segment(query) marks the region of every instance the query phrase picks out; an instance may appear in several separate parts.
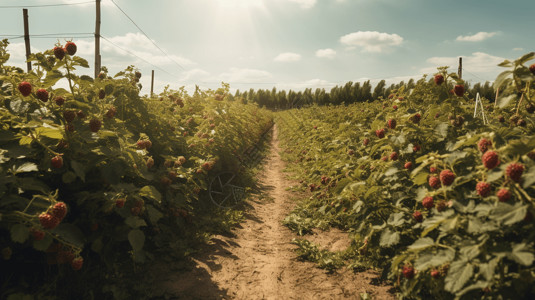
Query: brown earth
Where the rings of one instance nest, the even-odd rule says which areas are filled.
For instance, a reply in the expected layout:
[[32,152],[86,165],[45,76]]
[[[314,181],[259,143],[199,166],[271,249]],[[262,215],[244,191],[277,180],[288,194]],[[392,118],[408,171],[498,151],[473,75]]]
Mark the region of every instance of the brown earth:
[[[194,265],[187,271],[168,272],[160,273],[162,279],[157,281],[158,285],[153,287],[153,296],[166,299],[359,299],[362,292],[374,299],[394,299],[389,286],[374,285],[370,283],[379,276],[376,272],[371,271],[355,273],[347,269],[342,269],[330,274],[318,268],[313,263],[299,261],[294,250],[297,247],[290,242],[298,236],[280,223],[290,211],[295,204],[291,199],[295,196],[287,189],[293,182],[285,178],[283,171],[284,164],[279,155],[279,143],[275,126],[269,155],[259,179],[261,187],[265,195],[248,200],[251,207],[246,213],[246,220],[235,230],[233,236],[213,236],[211,244],[193,257]],[[349,246],[348,234],[335,229],[328,232],[319,232],[308,239],[326,249],[333,251],[343,250]],[[168,265],[166,269],[173,269],[173,265]]]

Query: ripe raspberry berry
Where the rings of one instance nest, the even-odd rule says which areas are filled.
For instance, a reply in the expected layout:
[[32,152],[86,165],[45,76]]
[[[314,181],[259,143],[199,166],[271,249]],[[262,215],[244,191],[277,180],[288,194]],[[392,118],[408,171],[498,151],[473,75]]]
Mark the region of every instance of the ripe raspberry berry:
[[443,185],[448,186],[452,184],[455,178],[455,177],[454,173],[450,170],[442,170],[440,174],[440,181],[441,181]]
[[104,90],[103,89],[99,90],[98,97],[98,98],[102,100],[103,99],[105,98],[106,94]]
[[141,207],[134,206],[136,207],[132,207],[131,210],[131,214],[134,216],[138,216],[141,212]]
[[531,152],[527,153],[528,158],[532,159],[530,160],[535,160],[535,150],[532,150],[534,151],[529,151]]
[[492,141],[489,140],[485,138],[482,138],[478,143],[478,148],[480,152],[484,153],[490,148],[488,147],[492,147]]
[[102,72],[101,71],[98,75],[98,78],[102,80],[105,79],[106,79],[106,73]]
[[413,152],[417,152],[421,150],[421,146],[417,144],[413,146]]
[[115,204],[117,208],[121,208],[124,207],[126,201],[127,200],[123,198],[120,198],[116,199],[116,200]]
[[207,170],[205,171],[210,171],[212,169],[213,165],[213,163],[211,162],[206,162],[202,164],[202,169]]
[[379,129],[375,131],[376,136],[381,139],[382,138],[384,138],[385,134],[385,130],[383,129]]
[[139,79],[139,77],[140,79],[142,75],[141,72],[137,71],[135,73],[135,77]]
[[155,163],[153,158],[151,157],[149,157],[146,162],[146,165],[148,169],[152,168],[154,166],[154,162]]
[[413,214],[414,219],[418,222],[422,222],[423,220],[423,216],[420,211],[415,211]]
[[65,100],[64,98],[60,96],[56,96],[54,99],[54,100],[56,104],[56,105],[61,106],[64,104]]
[[41,213],[39,216],[39,221],[42,227],[46,229],[52,229],[56,227],[60,222],[60,220],[54,216],[48,213]]
[[75,257],[70,263],[73,270],[77,271],[81,269],[83,265],[83,261],[84,262],[82,257]]
[[49,210],[51,215],[59,219],[60,221],[66,216],[67,212],[67,207],[65,203],[63,202],[58,202]]
[[527,126],[527,122],[523,119],[519,119],[516,124],[518,126],[525,127]]
[[440,188],[441,184],[439,179],[435,176],[430,176],[428,182],[431,188],[436,189]]
[[36,91],[36,97],[40,100],[47,103],[49,95],[47,90],[42,88]]
[[446,208],[447,204],[445,200],[441,200],[436,203],[436,208],[438,212],[441,212],[442,211]]
[[497,118],[499,122],[503,123],[504,121],[505,123],[505,117],[503,115],[499,115]]
[[387,161],[388,159],[388,157],[386,156],[382,156],[381,159],[383,161]]
[[100,120],[96,119],[92,119],[89,124],[90,128],[91,131],[96,133],[97,132],[100,130],[102,124]]
[[33,236],[34,240],[39,241],[43,240],[45,236],[45,232],[37,228],[31,228],[30,230],[30,234]]
[[491,190],[491,186],[489,183],[485,182],[478,182],[476,186],[476,190],[479,196],[480,195],[482,197],[486,197],[490,194]]
[[431,277],[435,279],[438,279],[441,275],[439,271],[435,269],[433,269],[430,273]]
[[28,82],[24,81],[20,83],[19,82],[18,89],[23,96],[25,97],[30,95],[32,91],[32,85]]
[[86,118],[86,114],[83,112],[85,111],[79,110],[76,113],[77,117],[80,119],[84,119]]
[[399,156],[397,152],[392,152],[390,155],[390,159],[394,161],[398,159]]
[[363,141],[363,145],[366,146],[369,144],[370,140],[367,138],[366,137]]
[[350,149],[347,151],[347,154],[351,156],[354,155],[354,150]]
[[488,169],[492,169],[498,166],[500,162],[499,159],[499,157],[496,151],[488,151],[484,153],[482,157],[482,162],[484,166]]
[[436,173],[437,171],[437,170],[436,166],[430,166],[430,173]]
[[434,81],[436,85],[440,85],[444,82],[444,78],[443,75],[439,74],[438,74],[434,76]]
[[522,164],[516,163],[513,163],[509,164],[506,170],[506,176],[510,178],[514,181],[516,182],[520,182],[521,178],[522,175],[524,171],[524,167]]
[[393,109],[396,110],[398,109],[398,106],[397,105],[393,105]]
[[504,188],[501,188],[496,194],[500,202],[506,202],[511,198],[511,194],[509,190]]
[[459,97],[462,97],[464,95],[465,89],[463,85],[455,85],[454,90],[455,95]]
[[434,205],[434,201],[433,197],[429,196],[423,198],[422,202],[422,206],[427,209],[431,209]]
[[315,125],[314,124],[313,129],[317,129],[317,126]]
[[407,162],[404,164],[404,168],[409,170],[412,169],[412,162]]
[[111,118],[112,118],[116,115],[117,109],[115,107],[111,107],[106,113],[106,117]]
[[415,273],[415,271],[413,267],[411,266],[404,266],[402,272],[404,277],[408,279],[412,279],[414,277]]
[[61,47],[57,47],[56,45],[53,50],[55,56],[58,60],[62,60],[64,58],[65,54],[65,49]]
[[415,124],[419,124],[420,120],[421,120],[421,116],[420,113],[417,113],[413,115],[408,119]]
[[66,122],[68,123],[72,123],[74,120],[76,116],[76,115],[75,111],[71,110],[67,110],[63,112],[63,116],[64,116]]
[[389,119],[387,123],[388,128],[393,129],[395,129],[397,124],[396,120],[394,119]]
[[138,140],[136,143],[137,147],[140,149],[145,149],[146,145],[145,147],[145,143],[144,140]]
[[73,55],[76,53],[77,49],[77,47],[75,43],[71,42],[67,42],[65,45],[65,49],[68,54],[72,56]]
[[531,72],[531,73],[535,75],[535,64],[531,64],[533,65],[530,65],[529,69]]
[[438,119],[440,117],[440,113],[436,113],[434,117],[436,119]]
[[56,169],[58,169],[62,167],[63,165],[63,159],[60,155],[53,157],[51,160],[51,166]]

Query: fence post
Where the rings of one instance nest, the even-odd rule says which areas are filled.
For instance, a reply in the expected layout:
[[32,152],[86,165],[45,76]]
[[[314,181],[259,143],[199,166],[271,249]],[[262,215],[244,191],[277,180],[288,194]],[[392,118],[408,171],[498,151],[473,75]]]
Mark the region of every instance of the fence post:
[[30,44],[29,32],[28,15],[28,9],[23,9],[23,13],[24,31],[24,36],[26,51],[27,68],[27,72],[31,72],[31,63],[29,59],[31,53]]

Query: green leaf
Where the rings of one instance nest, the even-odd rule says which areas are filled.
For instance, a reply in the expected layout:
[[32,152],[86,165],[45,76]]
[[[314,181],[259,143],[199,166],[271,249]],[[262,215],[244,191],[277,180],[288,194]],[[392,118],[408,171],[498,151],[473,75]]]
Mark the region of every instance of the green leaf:
[[407,248],[410,250],[416,251],[417,250],[422,250],[429,247],[434,246],[434,240],[428,237],[424,237],[417,240],[411,245]]
[[131,227],[131,228],[136,229],[143,226],[147,226],[146,222],[141,218],[136,216],[131,216],[126,219],[125,220],[125,224],[126,224]]
[[33,244],[33,248],[39,251],[45,251],[49,248],[53,241],[53,237],[49,234],[46,234],[44,238],[42,240],[38,241],[34,240]]
[[134,251],[141,251],[144,245],[145,240],[145,236],[143,232],[138,229],[134,229],[130,231],[128,235],[128,239]]
[[10,108],[14,113],[18,114],[22,114],[26,113],[29,109],[30,108],[30,104],[26,102],[21,99],[18,99],[14,101],[12,99],[9,104]]
[[489,219],[497,221],[506,225],[511,225],[518,222],[522,221],[525,217],[528,209],[528,205],[524,205],[520,202],[516,202],[514,206],[506,203],[498,202],[496,208],[492,210]]
[[523,175],[523,180],[522,187],[525,189],[529,188],[531,186],[535,183],[535,167],[531,167],[528,172]]
[[509,79],[509,77],[512,73],[512,71],[510,70],[506,70],[498,75],[495,80],[493,84],[493,86],[495,90],[499,88],[503,85],[504,85],[505,81]]
[[163,214],[153,206],[151,205],[146,205],[146,207],[149,217],[150,221],[153,225],[157,223],[163,216]]
[[384,175],[388,177],[389,177],[395,174],[399,171],[399,169],[395,167],[393,167],[389,168],[389,169],[385,171]]
[[387,223],[392,226],[397,227],[402,225],[405,224],[406,220],[404,219],[405,213],[403,212],[397,212],[399,213],[394,213],[390,215],[388,220]]
[[140,196],[155,200],[156,201],[161,204],[161,195],[159,191],[153,186],[149,185],[151,186],[144,186],[144,187],[140,189],[139,194]]
[[88,64],[87,60],[83,59],[83,58],[78,56],[74,56],[73,58],[72,56],[72,60],[78,65],[85,68],[89,68],[89,64]]
[[503,67],[511,67],[513,66],[512,62],[508,60],[505,60],[499,64],[498,65],[498,66]]
[[535,59],[535,52],[531,52],[524,55],[515,61],[516,64],[518,65],[523,64],[528,61],[533,59],[534,57]]
[[447,137],[448,133],[449,124],[445,122],[442,122],[436,126],[434,130],[435,134],[439,136],[442,139],[438,139],[438,141],[441,141]]
[[11,239],[15,242],[19,243],[23,243],[28,239],[29,235],[29,230],[27,226],[21,224],[17,224],[13,226],[12,226],[10,231],[11,233]]
[[445,287],[444,285],[445,290],[454,293],[462,289],[471,278],[473,274],[474,268],[472,264],[464,260],[456,261],[451,264],[446,278],[445,279]]
[[511,95],[504,97],[499,97],[496,104],[499,108],[503,108],[507,106],[512,102],[510,101],[516,101],[518,97],[517,96],[516,94],[511,94]]
[[380,239],[380,246],[383,247],[389,247],[398,244],[400,239],[400,235],[399,232],[391,231],[388,227],[386,230],[382,231],[382,233]]
[[35,163],[27,162],[15,168],[14,171],[16,174],[21,173],[31,172],[38,171],[38,167]]
[[81,180],[85,182],[85,168],[83,164],[76,162],[78,161],[71,160],[70,163],[71,166],[74,171],[74,172]]
[[59,226],[52,230],[52,234],[53,233],[59,236],[77,247],[82,248],[85,242],[85,236],[81,230],[76,226],[72,224],[66,223],[61,223]]
[[62,181],[67,184],[71,183],[75,181],[77,176],[76,175],[75,173],[71,171],[66,171],[62,176]]
[[443,250],[440,250],[436,253],[426,250],[424,254],[420,253],[420,256],[416,260],[414,264],[415,268],[420,271],[426,270],[430,268],[440,266],[453,260],[455,256],[455,251],[451,249],[447,249]]
[[95,239],[91,245],[91,250],[97,253],[101,253],[102,249],[103,249],[104,245],[102,241],[102,238],[97,238],[96,241]]
[[413,178],[413,181],[415,185],[422,185],[426,183],[427,183],[428,179],[427,180],[429,173],[425,172],[421,172]]
[[80,75],[80,80],[85,81],[92,83],[94,82],[94,79],[90,76],[86,75],[82,75],[81,77]]
[[507,256],[522,265],[526,266],[530,266],[532,265],[535,258],[534,254],[533,253],[533,248],[528,246],[524,243],[519,243],[521,244],[516,244],[512,246],[512,252]]
[[44,80],[42,84],[44,86],[52,86],[56,84],[62,77],[63,79],[63,75],[60,71],[56,70],[50,70],[52,71],[48,71]]
[[60,129],[56,127],[39,127],[35,129],[38,136],[43,136],[54,139],[58,140],[63,139],[63,135]]

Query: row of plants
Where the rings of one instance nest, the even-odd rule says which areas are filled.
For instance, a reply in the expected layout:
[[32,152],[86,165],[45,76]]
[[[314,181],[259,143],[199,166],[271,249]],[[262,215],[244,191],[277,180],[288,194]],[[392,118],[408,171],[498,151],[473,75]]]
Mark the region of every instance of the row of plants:
[[301,183],[300,189],[310,191],[310,197],[302,200],[284,221],[287,226],[303,235],[311,233],[313,228],[326,229],[336,227],[349,231],[352,244],[344,253],[329,255],[306,242],[298,241],[300,257],[312,257],[324,267],[334,270],[343,259],[356,270],[371,268],[382,269],[382,279],[387,279],[397,287],[401,298],[419,299],[486,299],[516,299],[533,297],[535,278],[534,254],[535,232],[533,216],[535,211],[535,64],[528,63],[535,58],[535,53],[529,53],[514,61],[504,61],[500,66],[507,68],[494,82],[494,87],[501,92],[495,104],[483,98],[475,113],[476,100],[466,97],[463,81],[442,66],[430,81],[424,76],[410,91],[400,87],[382,102],[362,103],[346,106],[314,107],[277,113],[284,159],[288,161],[288,168]]
[[[89,67],[87,61],[76,55],[77,46],[71,41],[30,57],[34,67],[29,74],[8,64],[7,39],[0,43],[0,198],[1,298],[27,295],[86,298],[100,294],[115,298],[120,291],[113,286],[137,266],[163,255],[171,255],[181,258],[195,250],[195,244],[213,232],[228,230],[231,223],[238,220],[240,212],[211,209],[206,191],[211,178],[220,171],[234,171],[245,185],[252,180],[251,172],[240,164],[241,154],[257,142],[272,123],[271,113],[256,106],[228,101],[229,86],[224,84],[217,90],[197,91],[191,96],[184,89],[176,90],[165,89],[158,97],[140,97],[139,73],[132,65],[112,77],[104,67],[97,78],[76,75],[76,69]],[[59,88],[62,82],[69,88]]]

